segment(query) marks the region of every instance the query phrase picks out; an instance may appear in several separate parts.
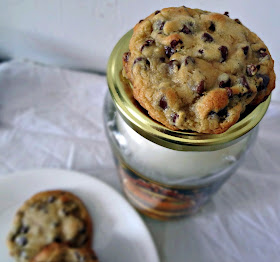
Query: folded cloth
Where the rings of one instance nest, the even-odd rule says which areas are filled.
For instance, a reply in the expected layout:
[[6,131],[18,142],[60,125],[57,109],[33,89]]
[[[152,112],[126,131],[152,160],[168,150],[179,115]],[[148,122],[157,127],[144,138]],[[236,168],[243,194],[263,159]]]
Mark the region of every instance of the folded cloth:
[[108,89],[105,76],[79,72],[46,66],[26,61],[14,61],[0,64],[0,175],[14,171],[38,168],[57,168],[72,169],[94,175],[118,187],[119,183],[118,178],[115,172],[112,158],[107,156],[111,153],[105,134],[102,113],[104,96]]
[[[100,75],[78,72],[21,61],[13,61],[0,64],[0,177],[12,171],[34,168],[53,167],[78,170],[93,175],[112,185],[120,191],[120,188],[103,125],[102,112],[104,96],[107,91],[106,77]],[[163,262],[205,261],[209,262],[224,261],[257,262],[278,261],[280,254],[280,225],[279,221],[280,207],[279,201],[280,197],[280,98],[274,95],[271,104],[266,115],[260,124],[259,135],[256,143],[246,157],[245,161],[234,176],[227,182],[209,204],[194,216],[175,222],[166,222],[162,223],[145,218],[147,224],[153,235]]]

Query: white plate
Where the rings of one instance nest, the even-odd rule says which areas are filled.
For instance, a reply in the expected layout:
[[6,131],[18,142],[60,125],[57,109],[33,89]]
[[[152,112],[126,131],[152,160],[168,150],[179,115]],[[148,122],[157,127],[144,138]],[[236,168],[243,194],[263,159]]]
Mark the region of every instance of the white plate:
[[69,190],[81,198],[87,207],[92,217],[94,224],[94,236],[93,247],[97,254],[101,262],[158,262],[159,260],[156,249],[149,232],[138,214],[123,197],[112,188],[95,178],[82,174],[74,172],[53,169],[47,170],[46,169],[21,172],[9,175],[0,179],[0,247],[1,261],[12,262],[13,260],[9,255],[5,243],[7,234],[10,228],[12,220],[16,211],[22,204],[27,199],[37,192],[44,190],[51,190],[58,189]]

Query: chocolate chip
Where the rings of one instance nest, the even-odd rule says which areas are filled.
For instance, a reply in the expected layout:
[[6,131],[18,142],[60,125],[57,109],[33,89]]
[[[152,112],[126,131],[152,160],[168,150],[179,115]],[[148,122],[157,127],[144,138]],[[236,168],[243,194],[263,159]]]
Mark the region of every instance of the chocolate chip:
[[228,111],[226,106],[225,108],[221,110],[217,113],[218,117],[219,115],[220,121],[224,121],[228,115]]
[[171,48],[175,48],[178,44],[182,44],[183,43],[179,38],[178,42],[177,40],[172,40],[170,44],[171,46]]
[[28,233],[29,229],[29,227],[24,225],[20,227],[19,233],[23,233],[24,234]]
[[176,51],[172,48],[168,46],[163,47],[165,48],[165,53],[168,58],[170,58],[175,52]]
[[227,10],[224,14],[224,15],[229,17],[229,12]]
[[47,204],[45,203],[37,203],[35,207],[36,209],[42,212],[47,213],[48,212],[47,208]]
[[79,230],[79,234],[85,234],[86,232],[86,226],[84,226]]
[[141,47],[140,52],[141,50],[141,53],[144,48],[145,47],[152,45],[155,41],[151,39],[147,40],[146,40],[145,44]]
[[162,63],[165,62],[165,58],[163,57],[161,57],[159,58]]
[[247,98],[247,99],[251,97],[253,95],[251,91],[249,94],[248,92],[246,96]]
[[249,46],[246,46],[242,48],[245,56],[247,56],[249,50]]
[[138,62],[145,61],[146,63],[146,65],[150,65],[150,63],[148,59],[141,57],[139,57],[135,59],[133,65],[134,65]]
[[163,30],[164,24],[165,26],[166,21],[158,20],[157,20],[154,25],[154,27],[155,29],[160,31]]
[[234,19],[235,22],[239,24],[242,24],[240,20],[238,19]]
[[160,24],[159,29],[159,30],[163,30],[164,24],[165,26],[165,21],[164,21]]
[[142,18],[138,23],[140,23],[144,21]]
[[212,42],[214,40],[212,36],[210,34],[206,33],[204,33],[201,38],[203,38],[201,39],[205,42]]
[[70,211],[69,211],[64,208],[62,210],[63,215],[68,216],[70,213]]
[[161,12],[158,10],[156,12],[155,10],[155,15],[156,15]]
[[241,84],[249,90],[251,90],[249,85],[245,76],[242,76],[241,79]]
[[219,86],[220,88],[224,88],[232,86],[231,85],[231,79],[230,78],[226,81],[220,81]]
[[168,64],[171,69],[173,69],[175,65],[176,67],[177,65],[178,69],[180,69],[180,65],[179,61],[175,60],[171,60]]
[[20,246],[25,246],[28,242],[27,238],[24,236],[18,236],[17,238],[16,236],[15,243]]
[[226,106],[225,108],[221,110],[218,112],[211,111],[209,114],[209,117],[212,118],[216,115],[217,116],[218,116],[220,121],[223,122],[228,116],[228,111]]
[[226,61],[228,54],[228,48],[226,46],[223,46],[219,47],[219,49],[221,53],[222,59],[221,58],[221,63],[225,61]]
[[175,48],[178,43],[178,41],[176,40],[172,40],[170,44],[171,46],[171,48]]
[[131,53],[129,52],[127,52],[123,54],[123,60],[126,62],[128,62],[129,58]]
[[229,87],[225,87],[225,88],[227,92],[228,97],[231,98],[233,95],[232,89]]
[[159,102],[159,106],[164,110],[166,109],[168,105],[165,97],[162,97]]
[[260,91],[266,88],[267,88],[268,85],[270,81],[270,79],[268,75],[261,74],[257,74],[256,76],[259,80],[260,77],[262,80],[262,81],[258,87],[257,85],[257,90]]
[[223,116],[227,115],[228,111],[227,113],[227,108],[225,108],[223,109],[219,111],[218,111],[217,115],[221,117],[222,116]]
[[205,90],[205,82],[203,79],[196,88],[196,92],[201,96]]
[[150,45],[154,43],[155,41],[153,39],[149,39],[145,41],[147,42],[146,43]]
[[145,58],[141,57],[139,57],[135,59],[133,64],[137,64],[136,63],[141,61]]
[[197,51],[201,54],[205,53],[204,52],[204,50],[202,49],[200,49]]
[[211,24],[209,28],[210,31],[214,32],[215,30],[215,25],[212,21]]
[[58,236],[56,236],[55,238],[54,236],[53,242],[60,243],[62,243],[62,239]]
[[52,203],[57,199],[53,196],[50,196],[47,201],[48,203]]
[[189,29],[185,24],[180,32],[182,32],[186,34],[191,34],[192,33],[190,29]]
[[189,56],[185,59],[185,65],[188,65],[190,63],[195,64],[195,59],[193,57]]
[[257,72],[258,71],[257,66],[256,66],[252,64],[246,66],[246,71],[247,75],[251,77],[255,75]]
[[56,221],[52,223],[53,227],[56,228],[60,225],[60,222]]
[[174,114],[171,114],[171,119],[174,124],[176,121],[179,117],[180,116],[176,113],[172,113]]
[[259,57],[263,58],[264,57],[268,55],[266,52],[266,49],[264,48],[260,48],[258,51]]

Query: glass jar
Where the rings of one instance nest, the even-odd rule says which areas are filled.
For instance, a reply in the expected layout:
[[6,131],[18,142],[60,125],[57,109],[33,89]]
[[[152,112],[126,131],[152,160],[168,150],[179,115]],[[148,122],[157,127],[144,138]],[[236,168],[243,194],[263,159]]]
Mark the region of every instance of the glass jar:
[[270,102],[270,98],[249,113],[223,134],[213,135],[182,131],[172,131],[150,118],[142,107],[134,100],[129,82],[122,77],[122,54],[128,50],[128,45],[132,32],[130,31],[118,42],[112,53],[108,64],[107,77],[110,93],[105,97],[104,112],[105,126],[123,187],[124,192],[129,201],[142,213],[156,219],[167,220],[189,215],[197,212],[235,171],[243,160],[246,152],[250,149],[256,138],[258,129],[257,125],[264,115]]

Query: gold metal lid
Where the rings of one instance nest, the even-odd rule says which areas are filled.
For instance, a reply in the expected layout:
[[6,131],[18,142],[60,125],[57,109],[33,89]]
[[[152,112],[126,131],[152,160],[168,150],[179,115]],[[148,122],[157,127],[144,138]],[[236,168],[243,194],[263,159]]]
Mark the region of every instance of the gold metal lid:
[[134,99],[132,94],[132,90],[128,82],[122,76],[122,55],[129,50],[128,45],[133,32],[132,29],[121,38],[112,51],[107,68],[107,79],[110,92],[117,109],[127,124],[138,133],[147,139],[157,144],[174,150],[187,151],[209,151],[216,150],[227,147],[231,144],[236,143],[240,139],[258,124],[265,114],[270,103],[271,97],[259,105],[245,117],[230,128],[225,132],[221,134],[204,134],[188,131],[172,131],[156,121],[150,118]]

